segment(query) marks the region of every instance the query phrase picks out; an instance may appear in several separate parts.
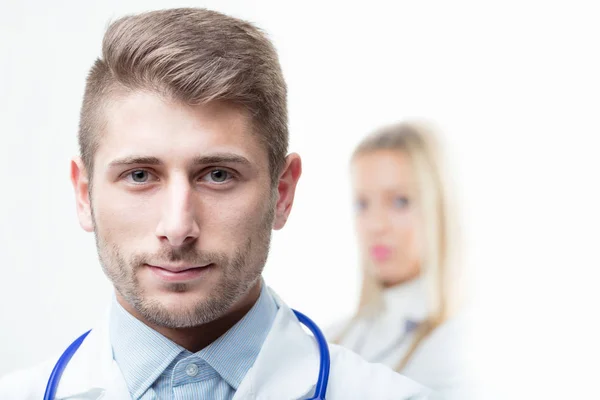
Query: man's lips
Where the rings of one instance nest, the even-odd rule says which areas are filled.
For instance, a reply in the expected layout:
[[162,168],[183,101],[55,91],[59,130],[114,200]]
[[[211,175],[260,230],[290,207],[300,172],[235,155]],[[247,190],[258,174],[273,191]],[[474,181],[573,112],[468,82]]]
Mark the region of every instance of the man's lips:
[[146,264],[150,267],[163,269],[174,273],[178,273],[193,269],[202,268],[204,268],[212,264],[193,265],[185,264]]
[[183,265],[162,265],[158,266],[147,264],[147,267],[159,278],[164,281],[171,282],[179,282],[192,280],[200,277],[212,269],[213,264],[209,264],[197,266]]

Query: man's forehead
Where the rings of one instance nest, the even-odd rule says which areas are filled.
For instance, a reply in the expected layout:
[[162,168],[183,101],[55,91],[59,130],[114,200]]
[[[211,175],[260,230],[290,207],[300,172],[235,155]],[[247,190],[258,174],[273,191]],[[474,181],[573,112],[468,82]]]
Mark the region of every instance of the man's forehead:
[[[131,157],[154,157],[160,159],[172,157],[186,158],[188,161],[216,154],[232,154],[246,159],[251,162],[260,163],[266,156],[266,150],[253,130],[253,126],[249,113],[237,107],[224,103],[214,103],[192,106],[165,99],[151,93],[134,93],[113,100],[106,110],[104,131],[99,143],[98,154],[101,158],[120,159]],[[109,163],[113,160],[103,160]]]
[[229,130],[251,131],[253,127],[252,116],[248,110],[231,102],[215,101],[193,105],[148,91],[138,90],[109,97],[104,105],[104,121],[108,130],[111,126],[133,126],[145,123],[153,124],[162,120],[172,125],[174,120],[181,123],[176,125],[193,124],[196,129],[204,129],[225,128]]

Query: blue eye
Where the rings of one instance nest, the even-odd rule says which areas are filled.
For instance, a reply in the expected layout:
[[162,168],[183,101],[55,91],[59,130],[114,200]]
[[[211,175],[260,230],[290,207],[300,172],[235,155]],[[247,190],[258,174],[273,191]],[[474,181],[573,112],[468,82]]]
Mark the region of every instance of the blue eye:
[[214,183],[220,184],[225,183],[232,179],[233,177],[232,173],[226,170],[222,169],[215,169],[203,176],[202,180],[205,180]]
[[360,212],[365,210],[367,207],[367,202],[364,200],[356,200],[355,203],[354,207],[356,212]]
[[228,179],[228,174],[226,171],[222,170],[215,170],[211,172],[210,175],[213,181],[218,182],[223,182]]
[[136,170],[129,173],[129,175],[133,181],[133,182],[138,183],[143,183],[147,182],[149,178],[149,174],[147,171],[143,170]]
[[395,197],[393,203],[394,207],[398,209],[403,209],[408,207],[409,203],[409,201],[407,197],[399,196],[397,197]]

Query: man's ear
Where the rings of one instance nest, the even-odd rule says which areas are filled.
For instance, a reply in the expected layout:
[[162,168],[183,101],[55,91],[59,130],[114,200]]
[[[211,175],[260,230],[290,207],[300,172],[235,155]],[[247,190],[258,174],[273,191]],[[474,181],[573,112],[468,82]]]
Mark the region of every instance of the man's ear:
[[76,157],[71,160],[71,181],[75,192],[77,213],[80,225],[86,232],[93,232],[94,228],[91,208],[91,204],[89,196],[89,182],[88,173],[80,157]]
[[285,165],[280,175],[278,185],[278,199],[276,205],[274,222],[273,223],[273,229],[278,230],[284,227],[290,213],[292,207],[297,184],[301,175],[302,168],[300,156],[295,153],[287,155]]

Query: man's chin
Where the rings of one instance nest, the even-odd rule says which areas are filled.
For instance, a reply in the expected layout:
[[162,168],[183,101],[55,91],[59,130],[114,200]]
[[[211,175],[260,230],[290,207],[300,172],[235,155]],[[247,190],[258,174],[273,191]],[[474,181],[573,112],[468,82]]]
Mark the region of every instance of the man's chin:
[[161,292],[141,299],[139,311],[148,321],[161,326],[172,328],[184,328],[196,326],[212,321],[222,316],[231,305],[228,299],[223,299],[217,294],[210,296],[201,293],[186,291],[161,291]]
[[143,299],[143,303],[147,304],[153,308],[159,308],[174,314],[180,313],[183,311],[191,313],[198,309],[202,309],[206,303],[210,303],[210,298],[203,293],[194,292],[187,290],[176,290],[180,288],[177,288],[173,290],[162,290],[155,294],[148,296]]

